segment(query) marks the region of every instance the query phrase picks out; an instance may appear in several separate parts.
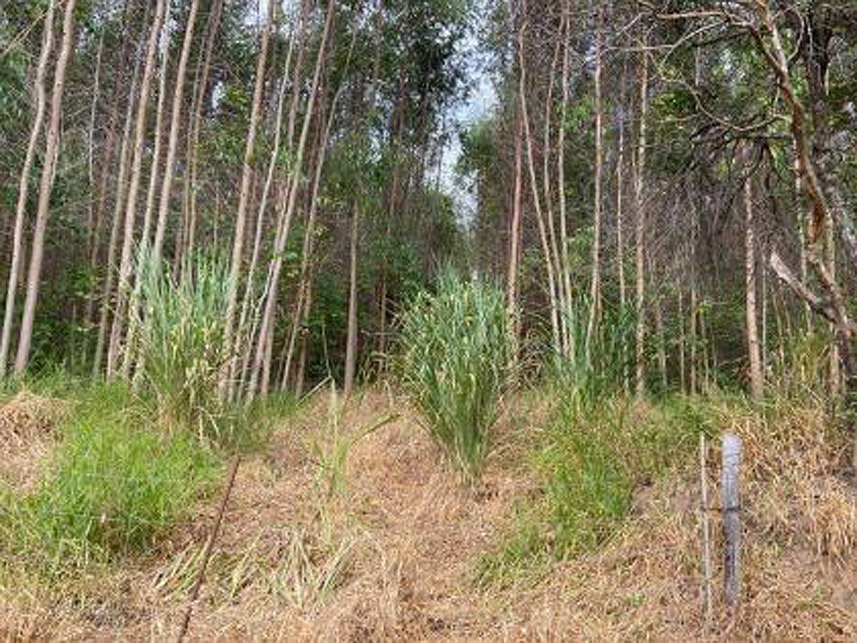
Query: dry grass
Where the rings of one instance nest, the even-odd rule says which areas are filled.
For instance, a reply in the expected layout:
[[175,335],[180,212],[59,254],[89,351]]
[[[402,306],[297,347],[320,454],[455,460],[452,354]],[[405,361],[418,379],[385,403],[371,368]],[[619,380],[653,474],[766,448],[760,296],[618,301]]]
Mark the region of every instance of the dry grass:
[[30,491],[38,480],[41,464],[49,453],[55,441],[55,430],[67,409],[67,404],[62,400],[40,396],[25,390],[20,392],[0,407],[0,456],[0,485],[4,484],[18,491]]
[[[745,440],[745,602],[734,616],[717,603],[714,621],[706,624],[701,606],[698,471],[688,471],[639,491],[631,518],[601,550],[506,585],[478,588],[474,581],[477,560],[514,529],[513,507],[539,489],[522,461],[531,431],[519,433],[545,410],[543,399],[527,399],[516,417],[506,416],[499,427],[500,442],[477,489],[463,488],[443,465],[440,454],[398,399],[373,392],[351,402],[338,421],[343,435],[356,435],[395,409],[400,419],[353,442],[345,460],[344,483],[330,494],[319,461],[331,443],[329,400],[322,394],[291,423],[277,432],[268,455],[242,464],[221,537],[190,630],[196,640],[576,640],[855,640],[857,631],[855,498],[850,483],[839,475],[846,438],[828,430],[823,407],[782,408],[763,415],[730,401],[714,404],[717,424],[737,430]],[[73,587],[70,599],[49,598],[47,592],[32,587],[28,597],[0,591],[0,612],[5,612],[0,639],[50,638],[156,640],[174,636],[216,507],[214,498],[186,528],[162,544],[161,550]],[[717,454],[712,452],[710,475],[716,499]],[[712,513],[714,535],[719,533],[718,514]],[[721,580],[716,568],[715,597]]]

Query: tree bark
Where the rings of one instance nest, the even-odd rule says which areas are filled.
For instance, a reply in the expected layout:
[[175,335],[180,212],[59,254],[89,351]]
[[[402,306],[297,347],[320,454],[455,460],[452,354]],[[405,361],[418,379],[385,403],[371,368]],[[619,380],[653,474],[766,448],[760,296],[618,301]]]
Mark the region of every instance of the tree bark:
[[124,227],[117,286],[117,297],[107,357],[107,377],[113,377],[116,368],[125,318],[125,309],[129,292],[132,267],[132,251],[139,189],[142,181],[142,170],[149,100],[151,92],[151,81],[155,64],[158,42],[166,7],[166,0],[158,0],[155,17],[149,34],[137,108],[134,136],[132,162],[124,222]]
[[[745,261],[746,329],[749,364],[750,391],[753,399],[758,401],[762,397],[764,385],[758,329],[757,312],[757,299],[756,248],[752,180],[749,175],[744,178],[743,193],[743,201],[745,216]],[[749,172],[750,158],[749,149],[744,151],[745,167],[745,172]]]
[[[231,259],[225,327],[225,344],[230,355],[238,355],[238,346],[234,346],[235,317],[238,300],[239,284],[244,253],[245,235],[251,178],[253,155],[255,148],[261,105],[270,36],[273,25],[274,3],[269,1],[267,17],[261,35],[261,44],[257,62],[254,90],[242,167],[242,174]],[[224,397],[228,391],[228,383],[225,379],[221,384],[221,393]]]
[[51,110],[49,124],[46,136],[46,148],[41,177],[36,219],[28,278],[27,290],[15,363],[15,375],[21,375],[26,370],[30,355],[35,311],[38,299],[46,229],[49,213],[50,198],[54,181],[54,173],[59,153],[60,123],[67,66],[72,53],[74,25],[74,13],[76,0],[67,0],[63,25],[63,40],[56,66],[51,101]]
[[55,0],[50,0],[44,21],[41,50],[36,72],[34,90],[36,101],[36,109],[34,114],[24,163],[21,170],[14,226],[10,265],[0,348],[0,380],[4,379],[6,374],[15,305],[17,293],[23,241],[24,222],[29,191],[29,181],[36,150],[43,125],[47,102],[45,83],[47,67],[53,43]]
[[359,216],[360,212],[358,202],[355,198],[352,216],[349,244],[349,292],[345,366],[344,377],[344,393],[347,397],[353,390],[356,370],[358,327],[358,258]]
[[179,131],[181,127],[181,115],[187,66],[193,39],[194,28],[199,6],[199,0],[192,0],[185,30],[176,76],[171,115],[171,121],[166,160],[160,198],[157,223],[152,250],[152,258],[156,263],[161,260],[165,232],[170,203]]
[[136,94],[138,85],[141,61],[140,52],[138,47],[132,79],[120,148],[118,169],[116,178],[115,199],[112,223],[108,246],[104,282],[101,292],[101,303],[99,319],[99,326],[93,363],[93,377],[98,375],[103,360],[111,309],[110,303],[115,276],[115,264],[121,219],[127,193],[126,188],[132,129]]
[[184,191],[185,206],[184,221],[184,238],[181,248],[181,257],[182,275],[187,274],[190,261],[195,245],[197,218],[197,189],[199,140],[202,120],[202,111],[207,88],[214,45],[219,28],[224,0],[213,0],[209,15],[205,48],[201,63],[201,69],[196,80],[190,125],[191,132],[188,138],[186,155],[188,163],[188,171],[185,178]]
[[[590,314],[587,331],[587,346],[591,348],[591,340],[601,312],[601,249],[603,151],[602,98],[602,68],[601,35],[596,35],[595,50],[594,92],[595,107],[595,167],[594,188],[592,264],[590,291]],[[596,29],[600,31],[601,25],[601,9],[599,8]]]
[[268,378],[269,368],[262,372],[263,365],[266,363],[267,339],[273,332],[274,316],[276,310],[279,281],[281,275],[283,256],[293,217],[303,164],[306,143],[317,95],[335,7],[335,0],[329,0],[321,42],[316,62],[311,90],[307,102],[301,133],[296,152],[293,172],[288,189],[288,200],[278,228],[273,259],[269,268],[269,277],[265,295],[265,305],[261,330],[251,373],[250,394],[256,393],[257,387],[263,394],[267,394],[269,383]]
[[646,217],[644,199],[644,183],[647,139],[648,87],[648,55],[644,47],[640,69],[639,124],[636,163],[635,192],[636,222],[636,352],[635,385],[636,395],[641,396],[645,393],[646,379],[646,366],[645,343],[646,328],[645,271],[646,243]]

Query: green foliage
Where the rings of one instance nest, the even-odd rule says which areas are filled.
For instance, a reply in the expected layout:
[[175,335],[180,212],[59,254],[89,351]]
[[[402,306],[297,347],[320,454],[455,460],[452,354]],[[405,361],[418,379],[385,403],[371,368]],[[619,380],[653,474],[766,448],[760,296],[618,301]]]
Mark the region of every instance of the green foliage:
[[607,308],[600,313],[600,318],[590,332],[589,323],[592,310],[592,303],[586,294],[575,296],[570,309],[563,311],[570,335],[570,350],[566,355],[555,355],[553,362],[554,380],[567,404],[579,409],[588,408],[595,404],[604,396],[621,390],[626,378],[630,376],[631,359],[633,355],[635,322],[636,316],[630,306],[623,309]]
[[145,406],[134,400],[126,388],[116,384],[81,390],[76,407],[63,429],[63,438],[39,487],[29,496],[17,497],[7,491],[6,512],[0,516],[0,530],[8,548],[4,554],[24,555],[48,569],[60,571],[69,566],[144,550],[186,516],[194,501],[214,480],[219,468],[213,455],[201,449],[191,436],[181,434],[168,438],[148,426]]
[[161,422],[165,427],[191,430],[204,440],[228,441],[234,438],[235,419],[220,399],[219,386],[230,360],[230,354],[226,346],[225,325],[230,279],[227,263],[215,259],[200,257],[195,260],[193,269],[182,279],[176,279],[164,262],[157,262],[143,249],[138,259],[143,263],[141,297],[142,317],[137,321],[142,345],[143,376],[156,397]]
[[498,405],[510,379],[511,337],[507,327],[502,293],[495,287],[477,279],[465,281],[450,271],[440,276],[437,294],[421,293],[411,303],[400,319],[401,365],[402,379],[415,404],[422,414],[428,431],[454,466],[470,481],[479,475],[490,446],[489,433],[497,417]]
[[711,423],[696,400],[680,397],[669,398],[654,407],[629,402],[626,397],[603,399],[597,408],[582,409],[573,403],[563,403],[531,455],[530,463],[541,482],[544,494],[536,503],[519,508],[518,528],[496,553],[483,557],[477,573],[481,582],[504,582],[519,574],[533,569],[537,562],[577,556],[600,546],[614,534],[631,509],[634,490],[649,483],[671,468],[681,466],[692,449],[699,431],[710,431]]

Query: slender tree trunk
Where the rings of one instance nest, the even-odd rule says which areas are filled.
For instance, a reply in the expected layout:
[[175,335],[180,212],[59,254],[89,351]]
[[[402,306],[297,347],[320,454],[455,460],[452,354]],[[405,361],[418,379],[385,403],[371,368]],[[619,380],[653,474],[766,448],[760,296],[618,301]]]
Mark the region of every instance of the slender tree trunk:
[[[595,162],[593,224],[592,266],[590,290],[591,309],[587,332],[587,346],[591,347],[591,339],[601,312],[601,241],[602,215],[603,136],[602,113],[602,67],[601,36],[596,34],[595,70],[594,74],[595,110]],[[601,9],[599,8],[597,30],[601,29]]]
[[[571,19],[569,2],[565,2],[563,8],[564,30],[562,38],[563,42],[563,61],[561,79],[562,92],[560,108],[560,122],[557,146],[557,174],[559,205],[560,245],[560,277],[566,297],[564,315],[570,315],[573,304],[573,292],[571,280],[571,264],[569,252],[569,233],[566,191],[565,169],[566,155],[566,130],[568,115],[568,107],[570,100],[570,63],[571,47],[570,43],[571,33],[570,23]],[[567,354],[573,353],[576,349],[574,332],[568,332],[566,350]],[[566,318],[566,326],[570,322]]]
[[568,322],[568,308],[567,304],[570,299],[570,293],[565,292],[565,283],[562,277],[562,265],[559,247],[563,240],[557,241],[555,220],[553,208],[553,191],[550,171],[551,167],[551,141],[553,137],[552,115],[555,107],[553,96],[553,90],[556,78],[556,72],[562,47],[562,38],[557,37],[547,82],[548,88],[544,108],[543,138],[542,149],[542,167],[545,218],[551,253],[551,260],[554,264],[555,281],[558,310],[557,316],[560,334],[560,344],[559,349],[562,355],[568,355],[568,349],[571,333]]
[[[256,303],[257,295],[255,276],[261,252],[263,231],[268,202],[273,183],[274,175],[282,143],[283,118],[287,85],[285,79],[290,76],[291,62],[296,42],[302,47],[307,3],[303,2],[298,23],[291,32],[285,60],[282,83],[278,96],[275,123],[274,145],[270,154],[265,181],[259,203],[256,230],[238,328],[239,340],[251,345],[259,325],[258,311],[253,311],[252,323],[248,326],[248,317]],[[247,380],[247,374],[252,355],[252,350],[244,350],[240,371],[231,372],[228,387],[229,398],[234,395],[236,384]],[[294,97],[298,95],[297,84],[292,87]],[[300,64],[302,56],[299,54],[296,65]]]
[[[258,55],[254,90],[247,136],[242,167],[242,174],[231,260],[225,328],[225,344],[230,354],[237,356],[239,347],[234,345],[235,320],[245,241],[245,232],[250,189],[253,156],[256,145],[256,139],[265,79],[265,73],[270,35],[273,25],[274,3],[269,1],[267,18],[262,30],[260,51]],[[228,383],[225,378],[221,383],[221,394],[225,396],[228,391]]]
[[37,146],[43,125],[47,101],[46,96],[45,79],[47,67],[53,43],[55,0],[50,0],[44,21],[41,50],[36,72],[34,91],[36,102],[36,109],[34,114],[26,153],[20,176],[9,271],[2,334],[0,341],[0,380],[4,379],[6,374],[15,306],[17,296],[19,272],[22,264],[21,259],[25,217],[29,191],[30,176]]
[[627,303],[627,289],[624,262],[625,258],[623,197],[624,183],[625,144],[624,137],[624,120],[620,114],[619,121],[618,144],[618,153],[616,171],[616,242],[617,246],[616,263],[619,291],[620,309],[625,311]]
[[176,76],[171,115],[171,121],[166,160],[160,198],[157,223],[152,252],[153,261],[157,262],[161,260],[168,212],[170,207],[170,202],[179,132],[181,125],[181,115],[187,66],[193,39],[194,28],[199,6],[199,0],[192,0],[185,30]]
[[646,217],[644,199],[645,166],[647,141],[648,85],[648,53],[643,51],[640,71],[639,118],[640,116],[636,162],[635,192],[636,222],[636,349],[635,389],[638,396],[642,396],[645,392],[646,372],[645,338],[646,330],[645,273],[646,242]]
[[[840,348],[835,341],[830,348],[830,387],[831,393],[835,396],[842,393],[841,360]],[[832,223],[826,226],[825,245],[825,261],[827,265],[827,270],[834,283],[837,278],[836,261],[836,248],[834,228]],[[835,335],[836,331],[835,326],[831,326],[831,330]]]
[[526,79],[524,49],[524,27],[519,30],[518,42],[518,52],[520,69],[519,96],[529,171],[529,176],[533,201],[547,274],[549,297],[551,326],[554,350],[562,355],[563,347],[560,326],[557,295],[557,288],[552,251],[541,206],[541,202],[535,168],[535,161],[529,124],[529,118],[526,97]]
[[256,391],[260,376],[262,380],[259,387],[263,394],[267,393],[269,382],[267,373],[261,373],[264,364],[270,361],[265,359],[267,351],[266,340],[273,332],[279,282],[282,268],[282,257],[288,237],[299,187],[299,178],[302,171],[306,143],[317,95],[335,7],[335,0],[329,0],[324,28],[315,67],[312,85],[306,106],[306,112],[296,152],[292,178],[288,190],[288,199],[275,242],[274,258],[270,266],[260,338],[255,355],[250,387],[251,395]]
[[360,211],[358,202],[355,198],[352,216],[349,249],[349,293],[345,365],[344,378],[344,395],[350,395],[353,389],[356,370],[357,354],[358,322],[358,263],[359,251],[358,247],[359,229],[359,217]]
[[[150,237],[160,169],[161,152],[163,137],[163,121],[167,92],[166,84],[169,74],[169,59],[170,35],[166,21],[162,21],[161,47],[162,53],[155,122],[153,150],[146,199],[141,236],[142,247],[150,248]],[[143,280],[144,265],[139,262],[136,267],[134,287],[130,306],[128,328],[126,338],[126,349],[122,367],[122,376],[128,380],[135,357],[138,369],[141,364],[135,334],[135,320],[139,305]]]
[[26,370],[30,355],[35,311],[38,299],[46,229],[49,213],[50,198],[54,181],[55,169],[59,153],[60,123],[67,66],[73,50],[74,14],[76,0],[67,0],[63,25],[63,39],[56,67],[51,102],[51,112],[46,137],[46,148],[41,177],[36,219],[28,278],[27,290],[15,363],[15,375],[21,375]]
[[138,196],[141,182],[149,98],[151,93],[151,81],[156,59],[157,47],[166,8],[166,0],[158,0],[155,17],[149,34],[137,108],[134,137],[132,162],[124,222],[124,228],[117,287],[117,297],[107,357],[107,377],[114,376],[125,319],[125,309],[130,288],[130,279],[132,268],[132,253]]
[[87,185],[89,193],[86,231],[89,241],[92,237],[95,225],[96,196],[95,165],[95,141],[96,117],[101,96],[101,76],[103,63],[104,43],[104,35],[105,31],[102,27],[99,37],[99,41],[93,85],[94,84],[87,138]]
[[680,286],[677,293],[678,307],[679,337],[679,366],[680,390],[683,394],[687,392],[686,367],[686,324],[684,316],[684,288]]
[[101,368],[110,317],[111,308],[110,304],[115,276],[115,264],[122,214],[124,210],[131,139],[131,130],[133,122],[135,100],[139,79],[141,60],[138,49],[133,74],[119,155],[119,162],[116,182],[114,207],[111,231],[109,239],[104,281],[101,292],[101,303],[99,319],[99,326],[93,363],[93,377],[97,376]]
[[193,102],[190,126],[191,132],[188,138],[186,155],[188,162],[188,171],[185,178],[184,189],[185,208],[184,239],[181,249],[182,276],[188,273],[190,261],[195,245],[197,218],[197,197],[198,157],[199,140],[202,121],[202,111],[207,88],[215,40],[219,29],[223,4],[223,0],[214,0],[210,9],[205,47]]
[[515,156],[514,169],[514,183],[512,209],[507,287],[507,316],[509,327],[512,331],[514,346],[513,356],[516,361],[519,356],[519,349],[521,326],[519,296],[519,260],[521,253],[522,216],[522,194],[523,190],[522,161],[523,122],[520,109],[520,104],[518,100],[516,112]]
[[[750,389],[753,399],[758,401],[761,397],[763,392],[763,378],[758,330],[757,311],[756,247],[752,181],[748,175],[744,182],[743,190],[745,218],[745,265],[746,309],[746,329],[748,349]],[[749,148],[744,152],[745,168],[749,171],[750,159]]]

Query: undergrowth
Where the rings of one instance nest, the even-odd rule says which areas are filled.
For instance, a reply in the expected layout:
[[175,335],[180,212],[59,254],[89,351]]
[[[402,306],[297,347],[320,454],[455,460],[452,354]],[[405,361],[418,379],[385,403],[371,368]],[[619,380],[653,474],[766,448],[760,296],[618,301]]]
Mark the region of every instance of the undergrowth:
[[59,573],[82,567],[91,562],[144,551],[189,514],[197,498],[212,487],[221,469],[217,455],[201,447],[190,435],[183,433],[167,436],[151,427],[147,405],[135,399],[124,385],[112,384],[92,387],[79,392],[75,406],[60,432],[60,440],[37,488],[28,494],[20,495],[8,490],[3,491],[3,511],[0,515],[0,565],[8,568],[23,564],[37,572]]
[[480,583],[507,582],[538,569],[540,563],[576,556],[599,547],[616,532],[631,510],[634,491],[684,463],[696,444],[699,431],[711,431],[710,420],[698,402],[684,397],[667,398],[656,404],[637,402],[622,395],[603,399],[596,405],[581,406],[575,402],[562,405],[544,431],[530,455],[529,465],[541,484],[540,498],[517,507],[516,528],[497,551],[484,556],[478,563],[477,575]]

